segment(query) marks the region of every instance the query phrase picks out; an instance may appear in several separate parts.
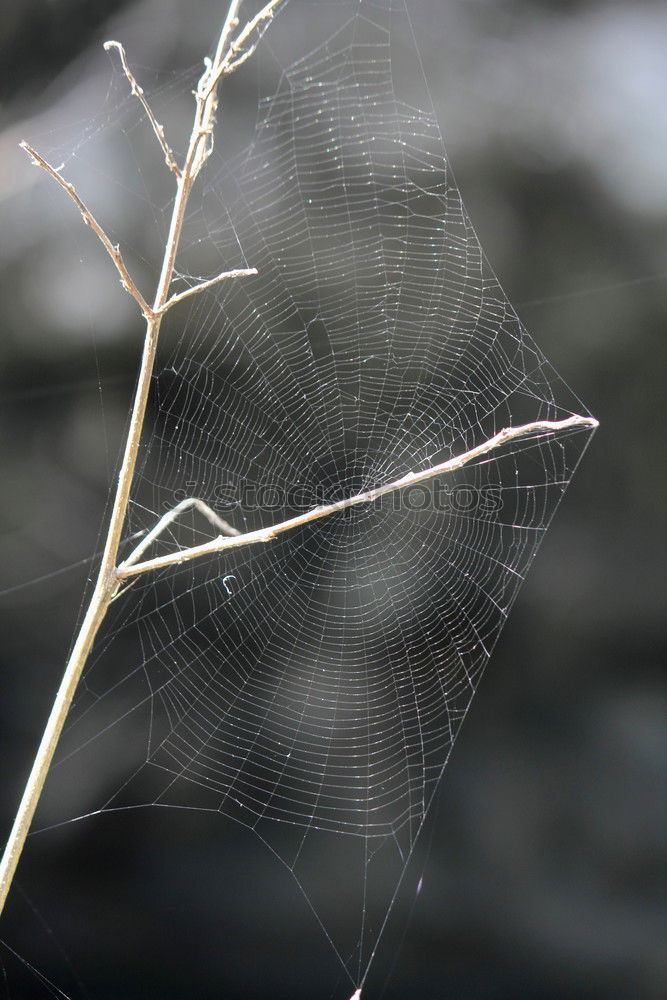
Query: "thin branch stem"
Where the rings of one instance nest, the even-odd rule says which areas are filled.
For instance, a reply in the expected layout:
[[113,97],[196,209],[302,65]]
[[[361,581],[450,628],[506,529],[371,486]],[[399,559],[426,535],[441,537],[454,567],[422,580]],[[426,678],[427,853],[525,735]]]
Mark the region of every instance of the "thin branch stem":
[[[245,27],[229,47],[226,57],[220,61],[216,70],[213,65],[200,82],[201,94],[204,99],[215,88],[223,77],[230,75],[244,63],[254,52],[261,37],[260,33],[263,26],[267,25],[275,16],[280,5],[288,0],[270,0]],[[249,46],[243,52],[245,45]]]
[[131,89],[131,93],[138,98],[144,109],[160,146],[164,154],[166,164],[178,179],[181,175],[181,170],[176,161],[174,153],[166,140],[164,128],[157,120],[145,96],[143,88],[139,85],[128,64],[124,47],[119,41],[109,40],[104,43],[104,48],[107,52],[114,48],[118,51],[122,67]]
[[241,533],[218,515],[212,508],[203,501],[197,498],[186,498],[165,514],[147,534],[123,563],[124,567],[132,565],[138,561],[143,554],[166,529],[185,512],[194,507],[223,535],[232,536],[237,536]]
[[328,505],[317,506],[306,512],[272,526],[241,534],[237,532],[231,537],[219,536],[206,543],[137,563],[137,549],[133,552],[130,558],[118,566],[116,573],[118,580],[160,569],[231,548],[271,541],[279,535],[298,527],[358,505],[371,503],[386,495],[416,484],[459,469],[515,439],[578,428],[595,429],[599,424],[594,418],[574,415],[561,421],[537,421],[514,427],[505,428],[486,441],[461,454],[446,461],[417,472],[409,473],[398,479]]
[[[239,10],[244,0],[231,0],[228,9],[224,24],[220,34],[213,59],[211,61],[208,57],[204,60],[207,68],[208,73],[215,67],[220,66],[223,62],[230,44],[230,40],[239,23]],[[201,86],[201,79],[198,84]]]
[[232,35],[239,23],[238,14],[243,0],[230,0],[229,6],[213,59],[205,58],[205,70],[194,93],[196,104],[195,120],[184,170],[190,173],[194,180],[206,160],[210,155],[213,147],[213,125],[217,108],[217,82],[204,90],[204,82],[216,76],[219,68],[226,58]]
[[161,320],[169,294],[189,196],[193,184],[209,152],[203,140],[212,133],[216,108],[220,66],[227,57],[231,36],[237,25],[241,0],[231,0],[213,60],[208,63],[206,72],[214,82],[205,97],[197,93],[194,122],[184,163],[177,184],[170,225],[153,306],[149,307],[128,273],[118,247],[114,246],[74,190],[49,163],[26,143],[22,144],[35,163],[47,171],[66,191],[77,205],[86,223],[96,232],[120,273],[122,283],[138,302],[146,319],[145,339],[130,421],[99,572],[90,603],[77,636],[38,749],[0,865],[0,913],[3,908],[73,697],[99,628],[122,583],[116,573],[116,564],[130,496],[155,360]]
[[185,290],[170,297],[161,309],[161,315],[166,312],[179,302],[190,296],[200,293],[216,285],[229,279],[250,276],[255,276],[259,273],[256,268],[243,268],[224,272],[212,278],[190,287]]
[[76,192],[74,186],[63,178],[57,169],[53,166],[24,140],[19,145],[31,158],[34,165],[42,168],[63,188],[79,209],[85,223],[95,232],[110,256],[119,274],[122,286],[127,290],[138,303],[144,316],[148,319],[152,315],[152,310],[137,287],[126,266],[120,250],[119,246],[113,243],[104,230]]

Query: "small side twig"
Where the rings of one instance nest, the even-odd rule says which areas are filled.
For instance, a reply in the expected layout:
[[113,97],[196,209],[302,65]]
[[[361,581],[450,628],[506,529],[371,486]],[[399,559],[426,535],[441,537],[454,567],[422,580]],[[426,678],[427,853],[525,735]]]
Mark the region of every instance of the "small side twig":
[[113,243],[99,223],[78,195],[73,185],[62,177],[58,170],[54,167],[40,154],[24,140],[19,145],[31,158],[34,165],[42,168],[63,188],[79,209],[85,223],[95,232],[110,256],[119,274],[122,285],[138,303],[144,316],[147,320],[155,317],[153,311],[134,282],[126,266],[119,246]]
[[215,285],[232,278],[251,276],[256,276],[259,271],[255,268],[243,268],[223,272],[212,278],[199,283],[171,296],[159,311],[161,315],[166,312],[179,302],[188,297],[204,291]]
[[122,565],[126,568],[136,563],[144,553],[153,543],[181,514],[194,507],[223,535],[230,536],[237,536],[242,533],[220,517],[210,506],[200,499],[192,497],[184,499],[166,513],[162,517],[135,548]]
[[130,69],[127,60],[125,50],[122,44],[114,40],[109,40],[104,43],[104,49],[108,52],[115,48],[118,52],[122,67],[131,89],[131,93],[138,98],[144,109],[152,127],[153,131],[164,154],[166,164],[178,179],[182,174],[181,168],[177,164],[174,153],[166,140],[164,129],[155,116],[145,96],[144,90],[138,83]]

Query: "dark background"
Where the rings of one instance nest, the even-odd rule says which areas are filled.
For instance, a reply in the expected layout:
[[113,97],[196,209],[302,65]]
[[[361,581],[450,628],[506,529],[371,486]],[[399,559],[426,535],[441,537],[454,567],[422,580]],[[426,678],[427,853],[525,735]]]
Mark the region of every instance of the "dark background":
[[[667,12],[663,3],[416,0],[411,6],[419,48],[458,183],[491,264],[540,346],[602,423],[512,612],[446,772],[431,829],[416,859],[424,884],[413,910],[410,896],[401,899],[366,995],[393,998],[660,998],[667,994],[661,859],[666,825],[660,779],[666,757],[664,663],[664,381],[667,260]],[[145,288],[152,284],[159,244],[153,223],[162,219],[169,188],[142,130],[127,127],[114,145],[105,126],[122,100],[122,82],[99,44],[109,36],[122,39],[142,81],[159,88],[158,107],[177,130],[189,105],[176,96],[217,30],[223,5],[207,1],[5,0],[0,9],[0,289],[2,303],[0,432],[1,810],[6,831],[66,656],[89,567],[59,572],[94,551],[129,404],[139,341],[133,303],[119,290],[111,267],[64,197],[15,148],[23,136],[76,172],[76,149],[98,168],[87,175],[86,197],[125,246]],[[4,988],[7,998],[57,996],[44,977],[73,997],[345,997],[332,957],[289,884],[251,835],[215,817],[144,810],[62,827],[30,840],[2,925]],[[271,83],[271,61],[266,58],[225,92],[226,142],[254,116],[257,92]],[[305,52],[318,42],[306,15],[291,30]],[[79,788],[70,816],[99,801],[99,788]],[[122,193],[145,191],[145,214],[129,208]]]

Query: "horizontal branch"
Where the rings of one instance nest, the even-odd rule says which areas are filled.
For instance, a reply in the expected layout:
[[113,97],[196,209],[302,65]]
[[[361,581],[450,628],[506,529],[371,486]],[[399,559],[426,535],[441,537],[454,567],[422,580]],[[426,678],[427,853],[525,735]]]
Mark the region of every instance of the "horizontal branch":
[[134,282],[126,266],[118,245],[114,244],[79,196],[71,183],[67,182],[53,166],[24,140],[19,145],[31,157],[33,164],[42,168],[63,188],[79,209],[84,221],[97,235],[113,262],[119,274],[122,285],[138,303],[146,319],[152,319],[155,315]]
[[455,471],[510,441],[530,435],[551,433],[578,428],[596,429],[598,421],[591,417],[574,415],[561,421],[535,421],[521,426],[505,428],[483,443],[458,456],[418,472],[409,473],[399,479],[329,505],[322,505],[275,525],[230,537],[219,536],[206,543],[145,561],[131,564],[127,561],[117,567],[116,576],[120,579],[160,569],[231,548],[270,541],[279,535],[300,526],[355,506],[370,503],[383,496],[446,473]]
[[179,293],[172,295],[166,302],[158,312],[162,315],[176,304],[186,298],[204,291],[209,288],[228,279],[249,276],[256,276],[259,271],[255,268],[242,268],[220,273],[219,275],[190,287]]
[[182,172],[176,161],[174,154],[166,139],[163,126],[158,122],[145,96],[144,90],[138,83],[129,67],[123,45],[114,39],[104,42],[104,51],[110,51],[113,47],[118,51],[122,67],[131,89],[131,93],[138,98],[144,109],[165,157],[165,161],[170,170],[180,179]]

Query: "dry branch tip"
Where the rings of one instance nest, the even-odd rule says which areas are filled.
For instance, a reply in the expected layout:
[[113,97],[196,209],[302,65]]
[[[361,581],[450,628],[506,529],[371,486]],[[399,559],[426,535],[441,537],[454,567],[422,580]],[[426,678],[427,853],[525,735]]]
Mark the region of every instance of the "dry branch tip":
[[127,290],[139,305],[144,316],[148,320],[155,318],[155,314],[134,282],[128,270],[118,244],[114,244],[95,217],[79,196],[73,184],[65,180],[60,173],[62,167],[56,168],[51,164],[29,144],[25,139],[18,144],[30,157],[33,165],[40,167],[56,181],[66,192],[78,208],[85,224],[95,232],[117,269],[122,287]]
[[166,140],[164,127],[157,120],[145,96],[145,92],[130,69],[124,47],[121,43],[115,40],[108,40],[103,43],[104,50],[109,52],[114,48],[118,53],[123,71],[130,85],[131,94],[137,97],[145,111],[155,135],[164,155],[166,164],[179,180],[182,176],[182,172],[176,161],[174,153]]
[[[264,30],[276,15],[280,6],[286,4],[288,0],[268,0],[264,7],[249,21],[245,25],[236,38],[231,41],[226,52],[217,54],[221,57],[215,60],[204,59],[205,71],[199,83],[196,93],[197,99],[203,102],[209,99],[222,79],[230,75],[251,57],[256,49]],[[235,16],[227,24],[228,37],[238,27],[239,18]]]

